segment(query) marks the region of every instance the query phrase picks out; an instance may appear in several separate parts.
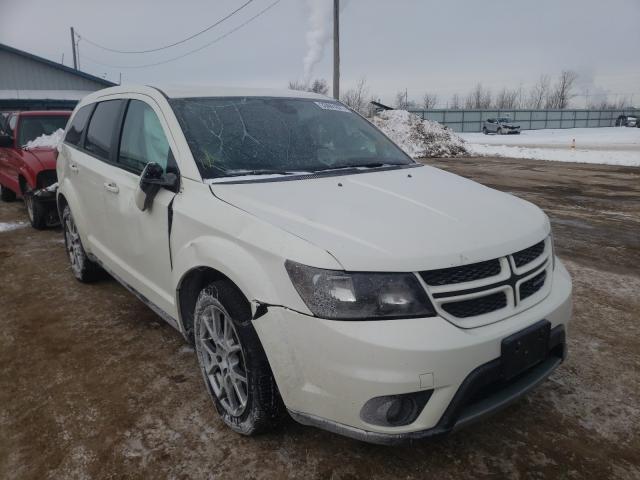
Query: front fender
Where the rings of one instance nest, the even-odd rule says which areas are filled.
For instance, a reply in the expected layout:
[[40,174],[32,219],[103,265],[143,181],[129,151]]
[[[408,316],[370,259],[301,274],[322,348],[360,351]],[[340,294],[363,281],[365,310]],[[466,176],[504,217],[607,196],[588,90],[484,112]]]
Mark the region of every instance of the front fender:
[[[37,173],[41,170],[39,169],[40,165],[38,161],[38,168],[37,170],[25,160],[19,168],[19,177],[23,178],[27,185],[31,190],[35,190],[37,187]],[[22,184],[20,186],[22,189]]]
[[186,275],[196,268],[205,267],[213,269],[228,277],[243,293],[254,307],[256,302],[270,304],[285,305],[304,312],[308,311],[293,287],[284,266],[284,259],[264,251],[255,251],[239,242],[222,237],[210,236],[201,236],[187,242],[178,250],[173,253],[173,261],[174,283],[177,287],[176,296]]

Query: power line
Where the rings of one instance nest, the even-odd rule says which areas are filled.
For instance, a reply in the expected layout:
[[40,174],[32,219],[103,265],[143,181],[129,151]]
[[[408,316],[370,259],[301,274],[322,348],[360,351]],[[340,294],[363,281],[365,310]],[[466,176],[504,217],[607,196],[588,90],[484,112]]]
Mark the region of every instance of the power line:
[[181,55],[162,61],[140,65],[113,65],[100,62],[95,60],[90,57],[84,56],[85,59],[93,63],[110,68],[123,69],[134,69],[145,68],[165,64],[185,57],[194,53],[196,53],[218,42],[245,26],[262,15],[282,1],[283,0],[276,0],[258,13],[229,31],[222,35],[221,35],[210,42],[196,49],[187,52]]
[[213,24],[202,30],[184,39],[167,45],[152,49],[144,50],[120,50],[106,47],[91,40],[83,36],[76,32],[76,35],[95,47],[112,52],[126,54],[138,54],[149,53],[158,51],[182,44],[210,30],[228,19],[254,1],[255,0],[248,0],[242,5],[224,17]]

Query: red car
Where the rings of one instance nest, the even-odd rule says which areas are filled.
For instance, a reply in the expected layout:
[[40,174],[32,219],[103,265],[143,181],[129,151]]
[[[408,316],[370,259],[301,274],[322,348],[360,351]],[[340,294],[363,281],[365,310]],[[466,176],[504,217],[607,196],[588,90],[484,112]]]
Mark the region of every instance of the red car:
[[4,201],[13,201],[18,195],[24,199],[30,221],[34,228],[41,229],[57,224],[58,217],[55,205],[55,192],[53,188],[47,188],[57,183],[56,166],[57,150],[53,146],[27,147],[27,143],[43,135],[50,135],[60,129],[64,129],[71,112],[67,111],[24,111],[11,113],[6,120],[3,130],[0,134],[0,198]]

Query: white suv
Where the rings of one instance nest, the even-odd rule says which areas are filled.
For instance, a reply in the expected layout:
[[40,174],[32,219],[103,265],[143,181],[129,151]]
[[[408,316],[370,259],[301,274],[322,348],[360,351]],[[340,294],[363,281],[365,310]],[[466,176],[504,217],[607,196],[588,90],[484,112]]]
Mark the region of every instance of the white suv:
[[391,444],[447,432],[507,405],[547,377],[565,359],[567,325],[571,315],[571,279],[561,262],[555,258],[549,220],[540,209],[523,200],[412,160],[370,123],[340,103],[319,95],[292,91],[262,91],[213,88],[167,89],[121,86],[93,93],[80,102],[70,120],[58,160],[58,204],[73,273],[81,281],[93,280],[104,268],[194,344],[206,387],[226,425],[246,435],[272,428],[286,411],[297,421],[370,442]]

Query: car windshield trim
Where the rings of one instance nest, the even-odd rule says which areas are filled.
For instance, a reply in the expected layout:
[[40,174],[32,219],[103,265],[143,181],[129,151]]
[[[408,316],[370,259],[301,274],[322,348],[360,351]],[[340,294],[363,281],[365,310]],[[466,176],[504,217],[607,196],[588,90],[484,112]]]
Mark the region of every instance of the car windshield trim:
[[410,165],[416,162],[367,120],[335,100],[291,97],[198,97],[194,98],[175,98],[169,100],[184,134],[202,178],[206,180],[253,175],[265,177],[272,175],[298,176],[339,169],[345,174],[353,169],[370,169]]
[[279,174],[238,177],[220,177],[204,179],[204,183],[211,185],[231,185],[257,183],[268,183],[299,180],[305,180],[322,178],[381,172],[422,167],[426,165],[418,162],[409,164],[397,165],[389,165],[384,167],[372,168],[353,168],[343,169],[321,170],[314,172],[291,172],[286,175]]

